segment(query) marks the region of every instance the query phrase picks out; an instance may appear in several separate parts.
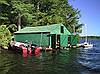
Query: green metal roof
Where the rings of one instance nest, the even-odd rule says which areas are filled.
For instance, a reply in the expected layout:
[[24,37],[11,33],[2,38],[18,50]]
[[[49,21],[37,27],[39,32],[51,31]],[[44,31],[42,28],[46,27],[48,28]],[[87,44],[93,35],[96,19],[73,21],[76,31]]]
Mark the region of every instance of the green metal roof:
[[60,31],[60,27],[63,26],[64,26],[64,35],[65,34],[71,35],[71,33],[66,29],[68,28],[65,28],[66,27],[62,24],[54,24],[52,25],[42,26],[30,27],[26,27],[24,28],[19,31],[15,32],[15,34],[18,33],[34,33],[43,32],[41,33],[46,32],[50,32],[50,34],[61,34]]

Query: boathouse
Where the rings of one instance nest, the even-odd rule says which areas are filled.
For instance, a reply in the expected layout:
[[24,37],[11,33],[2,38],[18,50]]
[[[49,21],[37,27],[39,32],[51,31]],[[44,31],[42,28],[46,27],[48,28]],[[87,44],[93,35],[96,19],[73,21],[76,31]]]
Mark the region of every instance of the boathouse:
[[39,46],[45,47],[49,47],[50,46],[52,48],[63,47],[67,47],[68,45],[68,41],[69,43],[68,38],[70,35],[71,37],[71,34],[63,24],[55,24],[51,25],[43,26],[30,27],[26,27],[22,29],[21,30],[14,33],[15,40],[19,42],[32,42],[32,44]]

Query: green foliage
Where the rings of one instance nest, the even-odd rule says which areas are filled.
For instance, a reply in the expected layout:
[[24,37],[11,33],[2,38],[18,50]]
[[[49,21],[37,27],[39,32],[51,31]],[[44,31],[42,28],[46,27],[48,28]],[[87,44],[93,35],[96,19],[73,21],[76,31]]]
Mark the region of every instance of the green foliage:
[[8,28],[9,30],[12,34],[17,31],[17,26],[15,24],[12,24],[8,25]]
[[34,0],[34,2],[33,2],[36,12],[34,16],[35,16],[35,21],[33,21],[33,26],[38,25],[48,25],[58,23],[62,23],[71,31],[69,32],[73,32],[73,26],[76,26],[77,25],[79,20],[78,20],[80,16],[78,9],[74,9],[71,5],[70,6],[67,0],[40,0],[38,1]]
[[11,38],[11,34],[7,27],[5,26],[7,25],[1,25],[0,28],[0,45],[4,46],[8,46],[9,41],[10,43]]
[[26,4],[20,1],[14,1],[10,2],[12,3],[12,9],[14,9],[14,12],[17,13],[26,13],[26,12],[30,13],[34,12],[31,10],[34,10],[34,5],[32,4]]
[[71,6],[68,2],[68,0],[1,0],[0,3],[0,7],[2,10],[0,12],[1,12],[0,15],[0,24],[8,24],[10,25],[15,24],[17,27],[18,23],[18,18],[19,18],[18,14],[21,14],[21,25],[22,27],[29,26],[45,25],[55,24],[60,23],[64,24],[69,30],[71,32],[73,32],[73,26],[75,26],[75,31],[77,32],[81,32],[81,27],[76,27],[81,24],[77,23],[79,22],[80,15],[80,11],[77,9],[73,8],[73,6]]
[[0,4],[8,4],[6,0],[0,0]]
[[21,14],[21,21],[22,27],[29,26],[30,26],[33,21],[32,22],[33,18],[32,20],[33,16],[34,10],[34,4],[30,4],[28,3],[26,4],[20,1],[13,1],[11,2],[12,6],[12,11],[11,11],[13,15],[17,15],[13,17],[17,19],[14,20],[18,21],[18,17],[19,19],[18,14]]
[[84,26],[84,24],[77,24],[75,27],[75,32],[81,33],[82,31],[82,26]]
[[26,26],[30,26],[33,22],[33,21],[32,17],[33,18],[32,14],[27,13],[23,13],[22,18],[21,16],[22,20],[21,22],[23,23],[22,27]]
[[8,16],[7,12],[8,8],[7,9],[8,3],[7,4],[6,0],[1,0],[0,3],[0,24],[3,24],[8,22]]

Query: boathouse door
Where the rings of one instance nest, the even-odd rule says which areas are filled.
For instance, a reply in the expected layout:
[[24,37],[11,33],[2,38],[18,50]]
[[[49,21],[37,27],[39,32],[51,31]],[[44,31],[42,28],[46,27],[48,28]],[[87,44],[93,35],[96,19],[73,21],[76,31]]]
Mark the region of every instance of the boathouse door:
[[56,41],[57,39],[56,43],[57,49],[60,49],[60,35],[57,35],[57,37]]
[[55,49],[56,47],[56,34],[52,34],[51,37],[51,48]]
[[68,44],[71,44],[71,36],[68,36]]

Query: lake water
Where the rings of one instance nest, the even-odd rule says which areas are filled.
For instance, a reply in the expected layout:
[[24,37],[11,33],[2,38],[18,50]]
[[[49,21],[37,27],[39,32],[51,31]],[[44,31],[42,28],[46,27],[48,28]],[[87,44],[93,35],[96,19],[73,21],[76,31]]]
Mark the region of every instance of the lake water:
[[[38,55],[30,56],[29,54],[27,57],[23,57],[21,54],[15,53],[11,51],[5,50],[0,50],[0,74],[100,74],[100,40],[90,40],[89,42],[93,43],[94,45],[94,47],[89,49],[82,49],[84,48],[76,49],[63,49],[59,51],[61,52],[50,52],[52,51],[46,52],[44,51],[42,52]],[[82,40],[81,42],[83,42]]]

